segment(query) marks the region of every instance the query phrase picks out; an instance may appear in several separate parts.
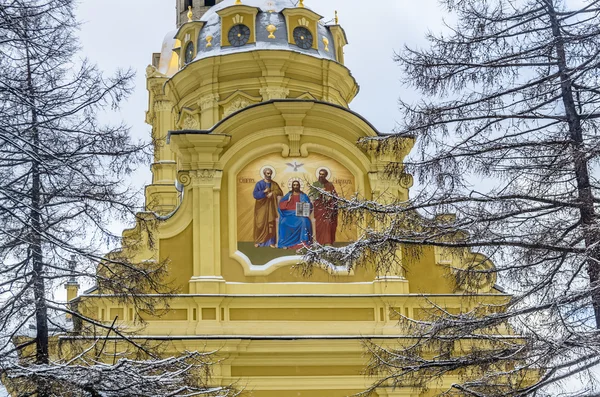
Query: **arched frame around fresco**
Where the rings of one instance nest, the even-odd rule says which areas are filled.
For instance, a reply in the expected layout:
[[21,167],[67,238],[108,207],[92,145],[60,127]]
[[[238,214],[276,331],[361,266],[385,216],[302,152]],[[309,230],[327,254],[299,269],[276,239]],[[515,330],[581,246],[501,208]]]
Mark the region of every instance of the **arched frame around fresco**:
[[[283,158],[302,158],[314,153],[336,160],[352,174],[356,182],[356,192],[369,199],[371,195],[371,174],[377,170],[372,157],[356,145],[360,138],[377,136],[377,132],[366,120],[346,108],[328,103],[305,100],[274,100],[250,106],[235,113],[222,120],[209,131],[200,133],[184,131],[170,135],[171,146],[178,156],[179,176],[209,166],[222,175],[222,183],[214,187],[214,194],[220,198],[214,213],[222,213],[223,217],[218,216],[214,219],[220,219],[220,227],[216,223],[212,241],[219,245],[222,240],[225,251],[215,250],[215,265],[206,264],[218,274],[217,268],[233,261],[239,263],[245,276],[267,276],[279,269],[297,264],[300,258],[294,255],[284,257],[274,262],[258,266],[253,264],[239,252],[237,244],[237,196],[236,177],[242,169],[254,160],[263,156],[279,153]],[[196,258],[200,250],[209,249],[209,243],[202,240],[199,248],[194,250],[195,275],[210,277],[213,270],[208,269],[198,272],[198,263],[207,260]],[[185,202],[198,192],[190,185],[185,188],[183,204],[177,213],[187,207]],[[347,269],[328,269],[330,273],[348,276]],[[193,199],[208,203],[204,198]],[[231,259],[226,261],[222,255],[226,255]],[[180,218],[176,212],[173,218]]]
[[[266,145],[237,157],[237,161],[228,170],[228,189],[230,199],[228,203],[229,237],[230,257],[234,259],[241,264],[246,275],[267,275],[279,268],[297,264],[301,257],[290,252],[290,255],[277,258],[261,265],[256,265],[251,262],[250,258],[238,249],[238,206],[237,202],[238,192],[238,174],[251,163],[257,159],[279,154],[287,150],[286,145],[274,143]],[[325,146],[318,144],[308,143],[302,146],[303,157],[281,157],[281,161],[307,158],[312,153],[327,157],[337,162],[351,173],[355,184],[356,193],[365,197],[365,172],[361,167],[346,157],[332,146]],[[340,275],[349,275],[345,268],[327,269],[332,273]],[[315,135],[324,136],[323,132],[314,131]],[[275,134],[271,135],[267,133],[263,138],[275,137]],[[286,187],[282,186],[283,192],[287,194]],[[239,145],[244,146],[242,140]]]

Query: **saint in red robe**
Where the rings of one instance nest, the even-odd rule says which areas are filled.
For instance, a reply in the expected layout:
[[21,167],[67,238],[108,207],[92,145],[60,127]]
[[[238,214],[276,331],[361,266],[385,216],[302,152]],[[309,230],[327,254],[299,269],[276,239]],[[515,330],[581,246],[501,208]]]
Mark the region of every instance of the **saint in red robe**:
[[[314,201],[313,200],[315,223],[315,238],[318,243],[322,245],[333,245],[335,242],[338,223],[338,211],[336,198],[324,194],[320,194],[317,190],[313,189]],[[334,185],[330,182],[322,183],[318,181],[313,183],[313,187],[323,190],[334,196],[337,194]]]

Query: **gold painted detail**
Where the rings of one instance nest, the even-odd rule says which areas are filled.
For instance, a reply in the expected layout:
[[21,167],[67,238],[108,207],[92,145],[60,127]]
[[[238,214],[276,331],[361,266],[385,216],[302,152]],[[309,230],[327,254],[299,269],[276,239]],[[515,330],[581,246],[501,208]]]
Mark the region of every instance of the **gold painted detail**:
[[324,36],[322,40],[325,46],[325,51],[329,52],[329,49],[328,44],[329,46],[329,40],[325,37]]
[[233,23],[235,24],[239,24],[243,23],[244,17],[238,14],[236,14],[232,19]]
[[339,21],[338,12],[336,9],[335,14],[335,24],[338,25],[339,25]]
[[304,2],[304,0],[299,0],[299,5],[298,5],[300,8],[304,8],[305,7]]
[[304,17],[298,20],[298,24],[302,26],[309,27],[309,21]]
[[189,6],[188,9],[187,18],[188,16],[188,22],[192,22],[193,20],[193,15],[192,6]]
[[242,5],[242,1],[240,0],[236,0],[234,4],[235,5]]
[[206,43],[207,41],[206,47],[212,47],[212,43],[213,37],[214,36],[210,35],[206,37]]
[[269,33],[268,39],[275,39],[276,37],[274,34],[277,29],[274,25],[271,24],[267,26],[266,29]]

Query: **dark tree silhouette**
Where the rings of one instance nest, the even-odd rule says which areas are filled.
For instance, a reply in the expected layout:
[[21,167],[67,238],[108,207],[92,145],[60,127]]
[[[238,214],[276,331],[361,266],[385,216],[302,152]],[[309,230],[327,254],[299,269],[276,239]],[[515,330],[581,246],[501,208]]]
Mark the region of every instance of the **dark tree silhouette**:
[[[228,387],[209,389],[205,384],[212,354],[187,353],[177,358],[161,360],[146,346],[131,339],[125,331],[90,318],[52,299],[52,290],[75,277],[85,277],[102,291],[134,306],[136,311],[151,311],[168,303],[164,300],[146,298],[142,295],[173,292],[162,283],[166,267],[161,263],[138,265],[122,251],[103,257],[102,252],[119,240],[109,232],[111,223],[120,220],[131,220],[136,214],[137,194],[124,183],[135,168],[147,160],[151,144],[132,141],[125,125],[103,126],[97,119],[97,113],[116,108],[131,91],[132,71],[121,71],[107,78],[89,61],[78,58],[79,44],[75,35],[77,28],[73,0],[0,0],[0,353],[7,385],[18,395],[128,396],[229,395],[234,392]],[[67,362],[51,357],[50,347],[56,344],[50,328],[59,333],[95,330],[91,345]],[[130,357],[108,365],[103,363],[99,353],[102,338],[109,335],[131,343],[147,361]],[[156,227],[156,217],[143,213],[136,221],[146,229]],[[65,313],[74,317],[75,329],[64,326]],[[31,325],[35,332],[31,339],[19,338]],[[19,360],[12,359],[17,352]]]
[[[600,139],[600,1],[526,0],[440,0],[440,4],[457,18],[444,34],[428,34],[429,49],[405,49],[396,56],[407,84],[422,92],[424,99],[415,104],[401,102],[402,120],[394,137],[376,138],[365,144],[391,149],[408,136],[415,137],[418,151],[404,166],[422,185],[418,195],[407,202],[384,205],[373,202],[346,202],[345,211],[360,217],[368,213],[387,222],[384,232],[370,231],[358,243],[342,250],[325,247],[308,254],[308,261],[329,260],[339,263],[351,260],[354,266],[370,262],[384,263],[397,244],[409,249],[420,244],[443,246],[456,252],[469,247],[494,258],[496,269],[469,268],[456,271],[458,284],[478,283],[474,278],[496,277],[512,298],[502,307],[479,306],[468,313],[454,314],[441,312],[424,322],[402,317],[401,325],[415,336],[414,342],[392,349],[371,345],[372,371],[384,378],[376,385],[427,385],[443,375],[459,375],[460,380],[445,390],[447,395],[496,396],[557,395],[562,382],[571,380],[582,386],[579,391],[565,390],[563,396],[597,396],[593,368],[600,363],[600,234],[598,216],[600,202],[598,170]],[[508,330],[522,337],[514,339],[499,336]],[[460,341],[479,340],[478,349]],[[388,170],[391,175],[404,167],[399,163]],[[445,213],[456,214],[456,219],[437,216]]]

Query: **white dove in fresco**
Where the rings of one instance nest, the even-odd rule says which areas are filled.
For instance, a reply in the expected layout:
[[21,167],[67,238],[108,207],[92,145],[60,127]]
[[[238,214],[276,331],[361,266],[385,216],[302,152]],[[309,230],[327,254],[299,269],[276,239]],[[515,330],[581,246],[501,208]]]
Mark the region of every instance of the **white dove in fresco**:
[[286,163],[286,165],[292,168],[294,172],[298,172],[300,168],[305,164],[303,163],[299,164],[296,162],[292,163]]

